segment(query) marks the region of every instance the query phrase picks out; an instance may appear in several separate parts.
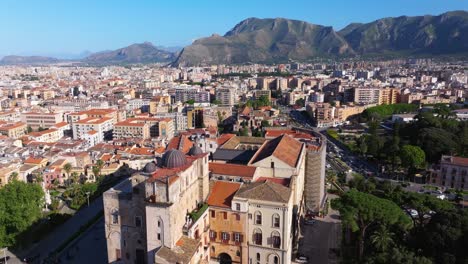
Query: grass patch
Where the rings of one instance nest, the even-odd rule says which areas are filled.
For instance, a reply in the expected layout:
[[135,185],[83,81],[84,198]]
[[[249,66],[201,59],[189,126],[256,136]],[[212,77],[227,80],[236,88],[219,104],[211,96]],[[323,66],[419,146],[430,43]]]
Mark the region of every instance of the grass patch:
[[192,212],[189,214],[193,221],[194,222],[196,222],[201,216],[208,208],[208,203],[207,205],[206,203],[202,205],[196,212]]

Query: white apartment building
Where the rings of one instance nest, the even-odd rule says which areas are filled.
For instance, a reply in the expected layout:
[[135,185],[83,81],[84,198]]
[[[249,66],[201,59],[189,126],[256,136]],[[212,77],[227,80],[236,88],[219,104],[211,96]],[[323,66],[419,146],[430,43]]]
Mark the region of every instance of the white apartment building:
[[87,118],[74,122],[72,126],[73,126],[73,139],[84,139],[86,133],[93,130],[97,132],[99,138],[99,142],[103,141],[105,134],[111,132],[113,128],[113,119],[109,117],[99,118],[95,118],[91,117]]
[[358,87],[360,88],[355,88],[354,95],[354,102],[360,104],[379,104],[380,90],[379,88],[363,87]]

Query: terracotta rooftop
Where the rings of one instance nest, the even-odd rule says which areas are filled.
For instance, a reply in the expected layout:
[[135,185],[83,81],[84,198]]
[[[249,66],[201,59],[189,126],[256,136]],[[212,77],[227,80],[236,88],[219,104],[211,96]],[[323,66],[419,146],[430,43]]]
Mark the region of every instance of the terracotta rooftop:
[[264,182],[256,182],[243,185],[239,190],[235,196],[238,197],[256,200],[284,203],[288,203],[291,195],[291,189],[280,184],[269,181]]
[[234,134],[222,134],[217,140],[218,146],[220,146],[227,142],[230,139],[236,135]]
[[283,135],[269,141],[265,142],[252,159],[248,164],[252,164],[262,160],[268,157],[273,156],[281,160],[290,166],[295,167],[296,165],[302,150],[303,143],[300,142],[287,135]]
[[468,158],[459,157],[455,156],[442,156],[441,161],[441,163],[447,164],[451,164],[461,166],[468,166]]
[[290,183],[290,178],[283,178],[265,177],[260,177],[255,181],[258,182],[272,182],[283,185],[283,186],[288,187],[289,187]]
[[215,163],[211,162],[209,164],[209,171],[215,174],[234,176],[247,177],[253,178],[257,168],[252,166],[249,166],[233,164]]
[[188,152],[193,145],[192,140],[191,142],[188,135],[180,135],[171,139],[171,140],[167,146],[167,150],[173,149],[180,150],[185,153],[189,153]]
[[183,236],[176,242],[176,246],[172,249],[162,246],[156,253],[156,259],[158,262],[158,258],[163,259],[165,263],[192,263],[190,262],[196,253],[198,249],[200,242],[186,236]]
[[231,207],[231,203],[234,196],[241,186],[243,184],[234,182],[216,181],[214,184],[210,194],[207,200],[207,203],[211,206],[215,206],[219,207],[230,208]]

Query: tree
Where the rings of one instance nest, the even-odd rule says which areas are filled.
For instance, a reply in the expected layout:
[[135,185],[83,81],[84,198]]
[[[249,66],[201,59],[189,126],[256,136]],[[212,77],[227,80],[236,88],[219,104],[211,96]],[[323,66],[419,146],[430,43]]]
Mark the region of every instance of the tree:
[[78,184],[80,180],[79,174],[77,172],[73,172],[71,175],[71,180],[73,184]]
[[363,135],[356,139],[356,143],[358,147],[359,151],[360,154],[364,156],[365,156],[368,150],[367,137]]
[[101,171],[99,167],[97,166],[93,166],[92,168],[92,172],[95,178],[98,178],[100,175],[100,171]]
[[413,218],[413,221],[416,226],[423,226],[426,221],[425,217],[429,215],[431,211],[436,212],[453,208],[452,204],[448,202],[427,194],[422,194],[411,192],[405,192],[403,196],[402,203],[403,201],[402,207],[413,209],[417,211],[418,215],[417,217]]
[[220,100],[216,99],[214,100],[213,100],[211,104],[217,105],[221,105],[222,103]]
[[414,240],[416,247],[422,249],[424,255],[433,257],[437,263],[465,263],[468,258],[466,247],[468,240],[468,211],[465,209],[453,209],[441,210],[432,216],[428,224],[418,231]]
[[377,132],[378,122],[370,122],[369,125],[369,136],[367,137],[368,143],[367,141],[368,149],[368,153],[372,155],[374,158],[378,158],[378,157],[380,153],[382,142],[381,138],[378,136]]
[[297,100],[296,99],[295,104],[298,106],[304,107],[305,105],[305,100],[302,98],[301,98]]
[[239,135],[242,136],[249,136],[249,132],[248,134],[249,131],[247,127],[242,127],[244,128],[239,129]]
[[31,133],[33,130],[31,126],[27,126],[27,133]]
[[18,180],[18,176],[19,176],[17,172],[14,172],[10,174],[10,178],[13,182],[14,181]]
[[190,105],[194,105],[195,101],[194,99],[189,99],[191,100],[187,100],[185,103]]
[[343,195],[338,199],[332,200],[332,206],[339,211],[342,218],[342,223],[354,232],[359,232],[358,239],[358,253],[359,259],[362,259],[364,252],[364,243],[367,233],[368,228],[373,225],[395,225],[403,229],[408,228],[411,224],[411,222],[407,215],[397,205],[391,201],[377,197],[373,195],[361,192],[354,189],[352,189]]
[[385,225],[381,225],[379,229],[376,230],[370,238],[371,242],[378,251],[382,252],[386,251],[389,247],[393,245],[394,241],[393,240],[394,233],[391,232]]
[[40,185],[27,183],[19,181],[13,181],[0,188],[0,247],[13,246],[18,240],[18,235],[29,228],[34,222],[40,218],[43,204],[44,193]]
[[425,163],[425,153],[420,147],[416,146],[408,145],[404,145],[401,150],[400,156],[403,167],[404,165],[408,170],[408,172],[411,172],[415,170],[415,169],[422,168]]
[[69,178],[71,170],[72,170],[72,165],[70,163],[66,163],[63,167],[63,169],[66,173],[68,179]]

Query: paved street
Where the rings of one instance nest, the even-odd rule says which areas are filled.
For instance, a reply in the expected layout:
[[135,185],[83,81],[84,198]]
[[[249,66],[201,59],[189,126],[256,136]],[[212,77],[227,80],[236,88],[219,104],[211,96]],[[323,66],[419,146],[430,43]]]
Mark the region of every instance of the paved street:
[[38,263],[45,258],[56,249],[62,245],[66,240],[79,230],[81,226],[85,224],[98,214],[99,212],[103,210],[103,205],[102,196],[92,202],[89,207],[85,207],[79,211],[71,218],[62,225],[56,229],[45,238],[25,252],[18,254],[22,259],[26,257],[34,257],[38,256],[33,263]]
[[77,239],[66,248],[59,257],[60,263],[80,264],[83,263],[96,264],[103,263],[107,263],[107,253],[105,236],[104,223],[104,218],[101,219]]
[[[299,254],[306,256],[311,264],[317,264],[338,263],[339,259],[336,255],[340,247],[341,237],[341,223],[339,217],[339,213],[330,208],[329,213],[325,218],[316,218],[316,223],[312,225],[307,225],[301,224],[301,229],[299,241],[299,248],[298,250]],[[335,198],[334,196],[330,196],[329,199]]]

